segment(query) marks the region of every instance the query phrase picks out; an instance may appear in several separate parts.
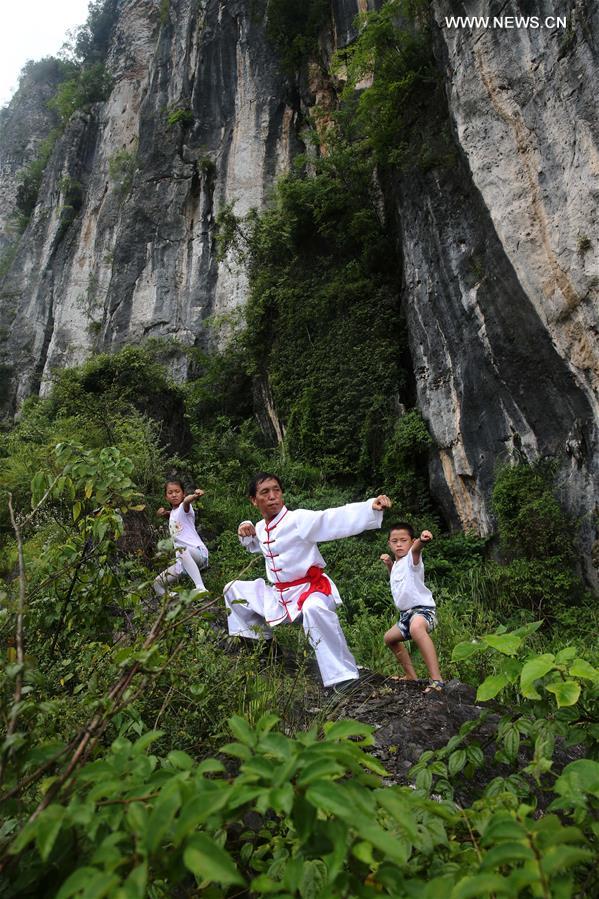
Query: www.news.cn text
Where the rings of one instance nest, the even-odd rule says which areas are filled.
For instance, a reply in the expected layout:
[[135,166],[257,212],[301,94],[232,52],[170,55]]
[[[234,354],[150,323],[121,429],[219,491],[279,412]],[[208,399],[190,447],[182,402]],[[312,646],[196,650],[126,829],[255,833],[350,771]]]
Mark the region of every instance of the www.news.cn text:
[[503,16],[495,17],[473,16],[451,16],[445,18],[445,27],[452,29],[538,29],[543,28],[563,30],[567,28],[567,17],[549,16],[542,18],[535,16]]

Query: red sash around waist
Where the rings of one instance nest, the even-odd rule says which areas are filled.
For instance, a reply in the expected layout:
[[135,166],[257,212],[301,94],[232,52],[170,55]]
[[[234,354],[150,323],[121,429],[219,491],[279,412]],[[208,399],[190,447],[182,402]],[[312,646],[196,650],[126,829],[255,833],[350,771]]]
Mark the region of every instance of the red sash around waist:
[[298,600],[297,605],[300,610],[308,597],[313,593],[318,592],[327,596],[331,595],[332,591],[331,582],[324,574],[323,569],[315,565],[309,568],[305,576],[293,581],[285,582],[279,582],[272,585],[281,592],[288,588],[308,584],[308,589],[302,592]]

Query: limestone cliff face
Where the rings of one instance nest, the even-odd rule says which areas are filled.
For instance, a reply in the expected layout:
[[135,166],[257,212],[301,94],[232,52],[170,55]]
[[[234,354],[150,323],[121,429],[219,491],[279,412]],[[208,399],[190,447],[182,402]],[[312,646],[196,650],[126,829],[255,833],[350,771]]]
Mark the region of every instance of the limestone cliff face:
[[52,73],[52,67],[48,67],[43,77],[35,77],[31,74],[25,74],[21,80],[17,97],[0,112],[0,252],[12,243],[15,233],[15,223],[13,219],[19,183],[18,176],[19,172],[36,158],[41,142],[58,122],[57,116],[48,107],[47,103],[54,93],[56,72]]
[[[532,459],[549,454],[565,459],[561,479],[564,497],[582,519],[587,542],[592,542],[599,482],[597,446],[599,350],[598,257],[599,123],[595,96],[599,65],[599,10],[584,3],[450,2],[436,2],[437,55],[444,70],[450,119],[459,157],[453,170],[395,185],[403,236],[405,293],[419,401],[440,450],[433,463],[433,478],[460,522],[489,531],[488,496],[496,461],[516,456]],[[447,15],[513,16],[522,14],[567,17],[568,30],[524,28],[519,30],[446,28]]]
[[[235,201],[238,214],[264,204],[274,180],[297,151],[295,111],[288,101],[289,89],[249,3],[242,0],[171,0],[166,18],[155,0],[126,0],[116,25],[107,66],[115,80],[109,100],[71,120],[45,173],[39,200],[2,291],[2,323],[11,333],[6,361],[14,368],[13,409],[30,391],[44,390],[53,369],[80,362],[94,350],[157,336],[172,336],[184,344],[206,340],[206,317],[234,309],[244,300],[245,278],[232,264],[217,263],[213,241],[214,217],[222,205]],[[81,188],[82,204],[74,219],[68,194],[74,184]]]
[[[492,528],[489,493],[497,460],[550,454],[563,457],[563,496],[585,522],[587,546],[591,544],[599,474],[596,425],[599,411],[597,216],[599,141],[595,92],[598,81],[599,10],[584,0],[483,0],[463,3],[435,0],[435,52],[445,80],[447,116],[456,152],[455,164],[444,168],[395,174],[383,187],[398,224],[404,268],[398,274],[407,315],[419,405],[438,446],[430,465],[434,489],[450,520],[487,534]],[[334,103],[334,88],[316,71],[296,87],[283,74],[264,33],[264,4],[247,0],[170,0],[166,17],[157,0],[124,0],[112,39],[108,63],[115,85],[108,101],[71,120],[46,170],[38,204],[1,290],[1,323],[9,337],[2,360],[12,371],[11,410],[31,391],[44,390],[54,368],[79,362],[93,351],[151,337],[173,336],[186,345],[211,342],[207,318],[237,309],[246,297],[246,279],[230,260],[217,262],[213,240],[215,215],[223,204],[235,202],[238,214],[266,204],[275,180],[302,147],[299,112],[310,102]],[[446,15],[566,15],[569,29],[449,29]],[[323,53],[352,40],[355,14],[377,5],[374,0],[331,0],[331,32],[322,36]],[[12,155],[11,187],[1,196],[5,213],[20,157]],[[3,127],[0,150],[6,160],[7,134]],[[185,378],[185,361],[181,358],[176,374]]]

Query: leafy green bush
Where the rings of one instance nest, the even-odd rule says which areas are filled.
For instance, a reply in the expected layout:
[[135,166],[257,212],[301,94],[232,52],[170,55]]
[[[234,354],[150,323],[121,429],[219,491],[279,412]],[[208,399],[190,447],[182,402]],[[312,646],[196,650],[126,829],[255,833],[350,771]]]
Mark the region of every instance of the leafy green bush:
[[49,105],[57,112],[64,126],[77,110],[88,111],[92,104],[106,100],[110,94],[113,84],[113,80],[102,62],[96,62],[88,66],[81,68],[76,76],[60,84],[54,97],[49,101]]
[[585,588],[577,571],[576,524],[564,511],[554,494],[555,464],[545,461],[532,465],[525,463],[501,466],[498,470],[492,496],[493,509],[497,518],[501,547],[510,561],[496,570],[496,581],[503,596],[513,604],[535,609],[537,613],[552,616],[563,604],[580,605],[585,595]]
[[37,156],[31,163],[19,172],[18,178],[19,184],[17,189],[16,206],[19,216],[18,222],[19,230],[24,230],[36,205],[44,172],[55,145],[61,133],[61,129],[57,128],[52,130],[49,134],[40,144]]
[[109,160],[109,174],[119,194],[124,197],[130,192],[133,182],[133,178],[138,165],[137,148],[131,150],[127,150],[123,148],[115,153]]
[[378,163],[408,169],[417,167],[424,171],[441,166],[453,165],[455,150],[449,127],[444,85],[433,53],[430,5],[422,0],[388,0],[379,10],[361,14],[358,18],[358,37],[353,43],[336,54],[334,68],[338,76],[346,82],[342,95],[344,103],[339,116],[345,128],[370,149]]
[[329,18],[329,6],[326,0],[309,0],[301,6],[291,0],[270,0],[267,6],[266,33],[268,38],[277,50],[280,55],[284,69],[291,74],[297,72],[311,57],[316,55],[319,34]]
[[194,119],[193,111],[187,107],[176,106],[168,110],[166,119],[168,128],[172,128],[178,125],[187,126],[193,123]]

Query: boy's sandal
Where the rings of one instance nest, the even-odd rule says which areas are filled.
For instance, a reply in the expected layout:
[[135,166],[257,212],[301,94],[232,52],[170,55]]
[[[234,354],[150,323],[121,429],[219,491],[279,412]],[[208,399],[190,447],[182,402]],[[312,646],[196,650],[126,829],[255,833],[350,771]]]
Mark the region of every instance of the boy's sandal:
[[443,692],[446,683],[440,680],[435,680],[431,679],[428,686],[424,691],[425,694],[436,692]]

